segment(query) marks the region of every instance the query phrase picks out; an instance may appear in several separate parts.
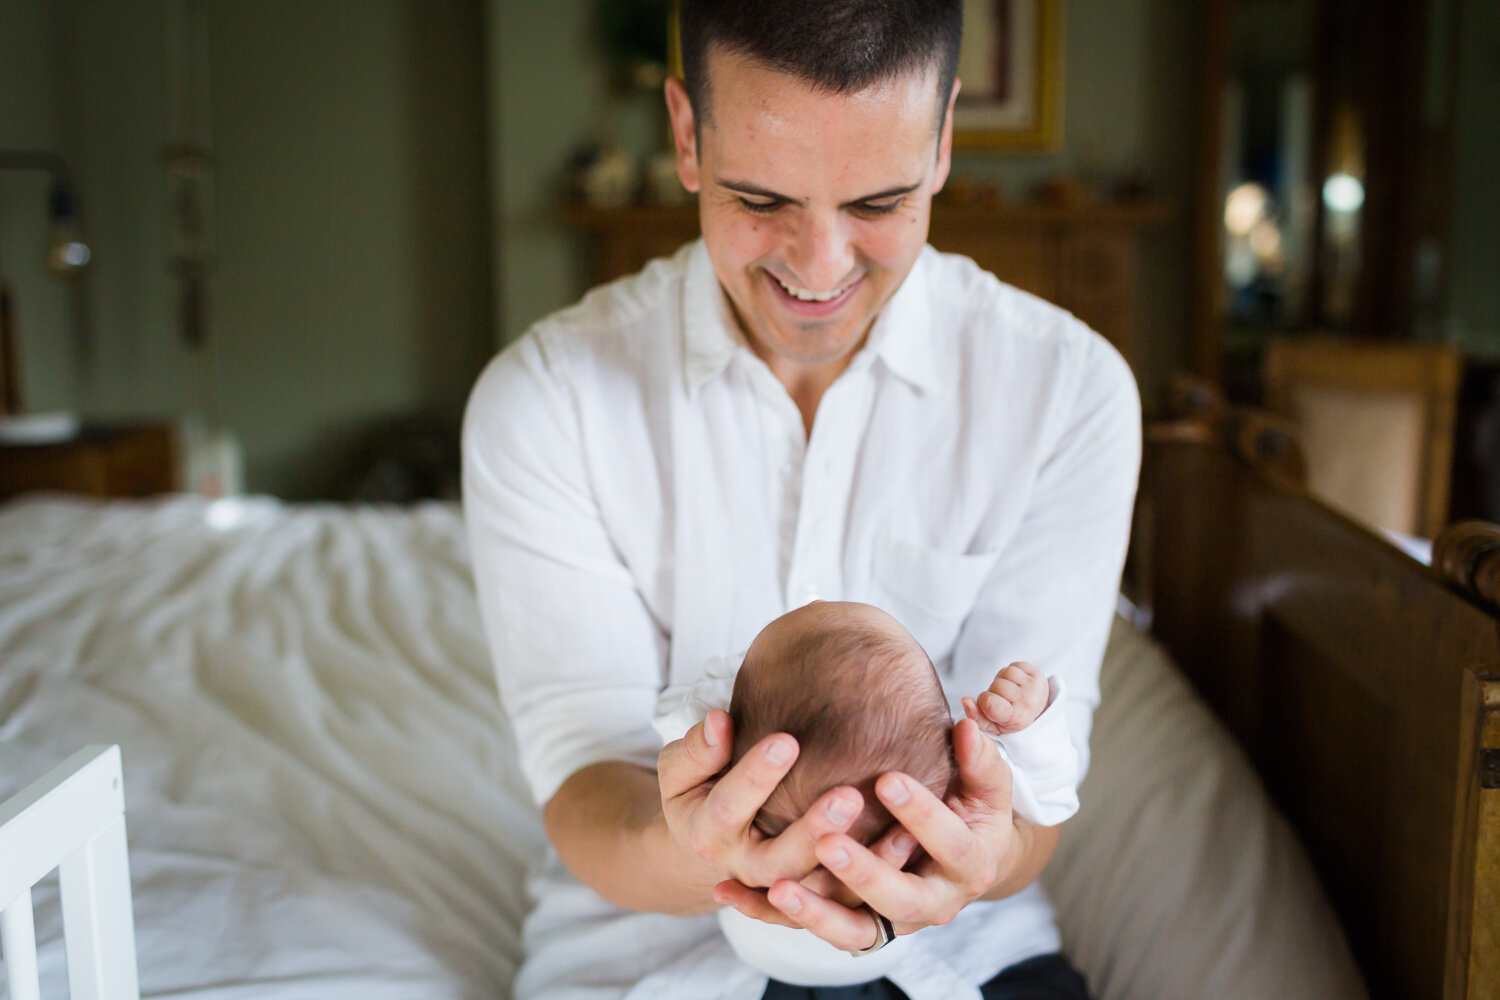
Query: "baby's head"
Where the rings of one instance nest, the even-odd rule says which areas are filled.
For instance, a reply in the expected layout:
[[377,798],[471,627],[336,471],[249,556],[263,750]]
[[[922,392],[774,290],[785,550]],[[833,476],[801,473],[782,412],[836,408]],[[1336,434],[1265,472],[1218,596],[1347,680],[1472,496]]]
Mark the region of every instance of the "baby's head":
[[770,733],[787,732],[798,740],[801,755],[756,816],[756,828],[773,837],[802,815],[828,789],[846,784],[857,788],[865,799],[865,809],[848,833],[865,844],[874,840],[892,820],[873,792],[875,780],[886,771],[900,771],[917,779],[941,798],[947,794],[956,775],[951,746],[952,716],[932,663],[915,639],[892,617],[873,607],[857,603],[815,602],[774,620],[755,638],[736,677],[730,711],[734,727],[734,761]]

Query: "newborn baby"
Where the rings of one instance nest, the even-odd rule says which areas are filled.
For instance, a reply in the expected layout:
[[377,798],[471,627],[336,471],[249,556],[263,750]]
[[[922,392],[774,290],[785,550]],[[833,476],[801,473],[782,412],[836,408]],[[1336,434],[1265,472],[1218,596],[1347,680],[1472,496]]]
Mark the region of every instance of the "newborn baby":
[[[957,778],[951,744],[952,714],[939,677],[922,647],[892,616],[866,604],[815,601],[772,622],[756,637],[740,663],[716,660],[696,683],[668,687],[658,701],[655,725],[665,743],[680,738],[715,707],[728,710],[733,721],[735,762],[767,735],[783,731],[798,739],[799,757],[756,816],[755,825],[767,837],[779,834],[831,788],[847,785],[860,790],[866,807],[847,832],[867,846],[884,832],[893,819],[874,794],[874,781],[886,771],[902,771],[945,799]],[[1076,812],[1077,755],[1069,739],[1060,701],[1061,685],[1023,663],[1000,670],[988,691],[961,700],[964,712],[995,739],[1013,774],[1013,807],[1018,815],[1041,825],[1056,825]],[[860,958],[834,948],[807,931],[768,925],[725,907],[718,916],[726,938],[741,960],[780,981],[802,986],[847,985],[880,978],[905,955],[913,937],[901,937],[878,952]]]

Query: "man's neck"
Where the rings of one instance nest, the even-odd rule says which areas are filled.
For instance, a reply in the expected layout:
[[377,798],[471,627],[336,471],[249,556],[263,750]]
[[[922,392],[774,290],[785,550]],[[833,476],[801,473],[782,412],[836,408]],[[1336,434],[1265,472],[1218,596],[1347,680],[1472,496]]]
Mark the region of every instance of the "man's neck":
[[851,359],[846,357],[829,364],[816,367],[796,365],[777,359],[771,359],[767,362],[773,373],[786,389],[801,415],[805,436],[810,439],[817,408],[824,394],[848,366]]

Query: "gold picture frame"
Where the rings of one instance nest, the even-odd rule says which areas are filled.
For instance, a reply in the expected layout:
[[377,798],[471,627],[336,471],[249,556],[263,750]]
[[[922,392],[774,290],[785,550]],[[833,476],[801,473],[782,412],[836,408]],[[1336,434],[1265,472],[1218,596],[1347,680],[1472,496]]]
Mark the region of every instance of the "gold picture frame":
[[957,148],[998,151],[1050,151],[1060,146],[1062,135],[1063,29],[1063,0],[970,0],[965,5],[964,39],[959,61],[959,76],[963,83],[954,111],[954,143]]

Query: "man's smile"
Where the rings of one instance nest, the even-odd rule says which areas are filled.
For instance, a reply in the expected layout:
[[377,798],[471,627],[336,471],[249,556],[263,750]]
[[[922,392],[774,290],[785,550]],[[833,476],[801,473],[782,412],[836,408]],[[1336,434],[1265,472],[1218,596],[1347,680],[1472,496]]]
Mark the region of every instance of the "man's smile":
[[771,284],[781,300],[799,314],[826,315],[835,311],[849,299],[854,291],[860,287],[863,281],[863,275],[830,291],[818,292],[798,286],[786,281],[770,271],[765,271],[771,279]]

